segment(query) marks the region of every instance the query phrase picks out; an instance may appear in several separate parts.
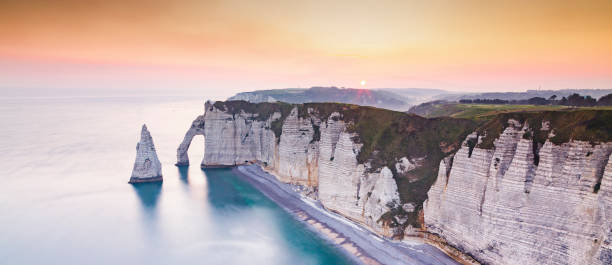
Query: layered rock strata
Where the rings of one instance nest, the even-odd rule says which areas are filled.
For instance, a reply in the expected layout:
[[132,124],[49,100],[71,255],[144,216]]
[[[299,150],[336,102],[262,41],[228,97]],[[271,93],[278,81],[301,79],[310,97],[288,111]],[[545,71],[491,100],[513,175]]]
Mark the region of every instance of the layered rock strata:
[[257,114],[249,113],[232,114],[214,107],[210,101],[205,104],[205,115],[198,116],[191,125],[177,151],[177,165],[189,165],[189,161],[187,151],[195,135],[204,135],[205,144],[205,152],[201,167],[218,167],[238,165],[257,160],[267,164],[275,165],[275,155],[277,146],[274,132],[270,130],[271,122],[279,118],[279,114],[275,114],[265,120],[258,120]]
[[327,208],[365,225],[382,235],[393,236],[393,232],[380,221],[381,216],[390,210],[391,205],[399,204],[399,192],[392,173],[387,167],[366,172],[367,165],[357,163],[357,156],[362,145],[354,142],[353,138],[354,134],[348,133],[339,113],[332,113],[327,120],[321,121],[316,116],[300,117],[297,107],[292,108],[283,121],[280,137],[277,139],[272,128],[274,122],[281,117],[281,113],[273,113],[269,118],[259,117],[258,114],[245,112],[231,113],[208,102],[205,106],[205,114],[196,118],[187,132],[183,141],[177,151],[177,165],[189,165],[187,151],[194,135],[205,135],[205,155],[201,164],[202,168],[211,167],[231,166],[255,162],[260,163],[269,171],[277,176],[281,181],[311,187],[318,191],[318,199]]
[[[612,187],[611,142],[590,142],[565,139],[569,127],[557,129],[561,119],[545,121],[535,131],[533,120],[522,122],[510,119],[499,136],[487,138],[480,130],[468,136],[461,145],[457,139],[463,139],[467,133],[450,134],[458,130],[473,131],[459,120],[439,119],[428,120],[414,116],[393,120],[393,126],[359,131],[388,137],[377,138],[376,146],[356,133],[358,119],[365,119],[368,126],[381,116],[398,117],[399,113],[385,113],[380,110],[340,105],[339,109],[322,104],[313,109],[304,105],[249,105],[243,102],[209,103],[205,107],[205,113],[194,121],[177,151],[178,166],[188,164],[187,150],[193,137],[200,134],[205,136],[205,153],[201,167],[231,166],[256,162],[285,182],[303,185],[328,209],[364,225],[379,234],[387,236],[418,235],[424,230],[436,238],[483,263],[506,264],[611,264],[612,216]],[[591,128],[583,124],[577,131],[598,135],[597,129],[605,128],[605,114],[591,112],[566,112],[561,117],[591,117]],[[411,143],[410,149],[427,149],[419,152],[389,152],[381,159],[379,146]],[[491,127],[485,127],[485,132],[498,128],[495,122]],[[536,117],[557,117],[549,112]]]
[[339,213],[351,219],[364,224],[381,234],[389,237],[395,234],[380,221],[381,216],[392,208],[391,204],[399,204],[399,195],[397,185],[389,168],[385,167],[378,172],[370,173],[366,172],[366,165],[358,164],[356,158],[362,145],[354,143],[351,139],[353,135],[337,128],[342,128],[342,122],[335,122],[331,119],[326,128],[322,128],[321,135],[321,152],[319,158],[319,199],[326,208]]
[[[298,108],[294,107],[282,125],[282,132],[278,149],[278,163],[275,170],[281,181],[312,186],[316,186],[318,179],[318,166],[319,142],[313,141],[315,120],[314,118],[302,118],[298,117]],[[317,120],[316,124],[321,124]]]
[[610,160],[612,143],[593,144],[582,141],[572,141],[557,145],[548,140],[541,146],[528,136],[529,126],[510,119],[508,126],[494,143],[494,149],[483,149],[468,143],[482,140],[477,134],[470,135],[458,152],[451,158],[441,161],[437,180],[428,193],[428,199],[424,204],[424,220],[428,231],[439,236],[449,244],[470,255],[482,263],[499,264],[612,264],[611,239],[612,193],[612,166]]
[[162,181],[162,177],[161,164],[158,158],[151,135],[146,126],[147,125],[143,125],[141,131],[141,137],[136,147],[137,153],[131,177],[129,183],[151,182]]

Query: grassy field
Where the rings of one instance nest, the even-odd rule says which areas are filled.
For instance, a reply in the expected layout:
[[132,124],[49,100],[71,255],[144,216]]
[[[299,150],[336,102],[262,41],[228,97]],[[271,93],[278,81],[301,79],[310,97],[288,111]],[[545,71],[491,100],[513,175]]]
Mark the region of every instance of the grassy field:
[[497,104],[463,104],[448,102],[444,103],[428,106],[427,112],[424,116],[429,118],[438,117],[448,117],[470,119],[478,121],[485,121],[491,119],[499,114],[505,113],[524,112],[537,112],[563,110],[612,110],[612,107],[572,107],[556,105],[519,105]]
[[477,120],[482,119],[486,119],[501,113],[505,113],[521,111],[544,111],[559,110],[567,108],[566,106],[546,105],[513,105],[475,104],[458,104],[453,108],[456,111],[450,115],[450,117],[459,118],[475,119]]
[[[494,116],[477,129],[479,135],[483,135],[482,142],[477,146],[481,148],[490,149],[494,147],[494,140],[498,138],[501,133],[507,126],[509,119],[513,119],[523,124],[527,123],[530,129],[522,138],[534,140],[535,146],[544,144],[546,140],[550,140],[553,144],[560,144],[575,140],[591,142],[592,144],[604,142],[608,142],[612,140],[612,112],[610,107],[589,108],[579,108],[565,109],[557,111],[548,111],[536,112],[522,111],[503,113]],[[542,125],[544,121],[549,123],[549,129],[543,129]],[[552,129],[554,136],[548,137]]]

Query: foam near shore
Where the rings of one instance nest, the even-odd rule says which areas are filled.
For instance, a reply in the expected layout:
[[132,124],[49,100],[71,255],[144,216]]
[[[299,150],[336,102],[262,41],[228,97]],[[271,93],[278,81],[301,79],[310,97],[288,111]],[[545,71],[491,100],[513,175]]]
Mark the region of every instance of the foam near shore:
[[304,197],[293,190],[290,184],[282,183],[257,165],[249,165],[247,166],[239,166],[233,169],[235,173],[250,183],[264,194],[299,220],[307,224],[326,239],[335,244],[354,259],[356,263],[367,264],[460,264],[432,245],[415,242],[407,243],[384,239],[339,215],[326,211],[320,203]]

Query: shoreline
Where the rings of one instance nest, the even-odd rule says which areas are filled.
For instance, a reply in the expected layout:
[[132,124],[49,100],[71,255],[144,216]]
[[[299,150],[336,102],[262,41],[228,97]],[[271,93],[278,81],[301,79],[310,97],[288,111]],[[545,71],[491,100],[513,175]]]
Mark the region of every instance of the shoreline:
[[410,241],[394,241],[383,238],[375,234],[368,229],[337,214],[328,211],[317,201],[304,197],[292,189],[293,185],[279,182],[276,177],[265,171],[259,165],[243,165],[234,167],[232,171],[244,179],[298,220],[304,223],[318,233],[325,239],[330,241],[350,256],[357,264],[461,264],[436,247],[432,245],[415,240],[412,245]]

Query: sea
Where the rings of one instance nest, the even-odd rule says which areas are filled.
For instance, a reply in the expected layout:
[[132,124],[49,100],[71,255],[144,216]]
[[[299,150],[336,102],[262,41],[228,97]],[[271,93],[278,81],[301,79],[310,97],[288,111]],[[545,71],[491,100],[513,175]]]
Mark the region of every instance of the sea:
[[[176,167],[176,150],[192,121],[204,111],[204,99],[195,97],[57,97],[35,98],[0,98],[0,264],[286,264],[351,264],[343,252],[298,221],[229,169],[200,169],[204,148],[204,136],[196,136],[189,151],[191,167]],[[145,122],[151,133],[162,165],[164,183],[128,184],[134,161],[141,127]]]

